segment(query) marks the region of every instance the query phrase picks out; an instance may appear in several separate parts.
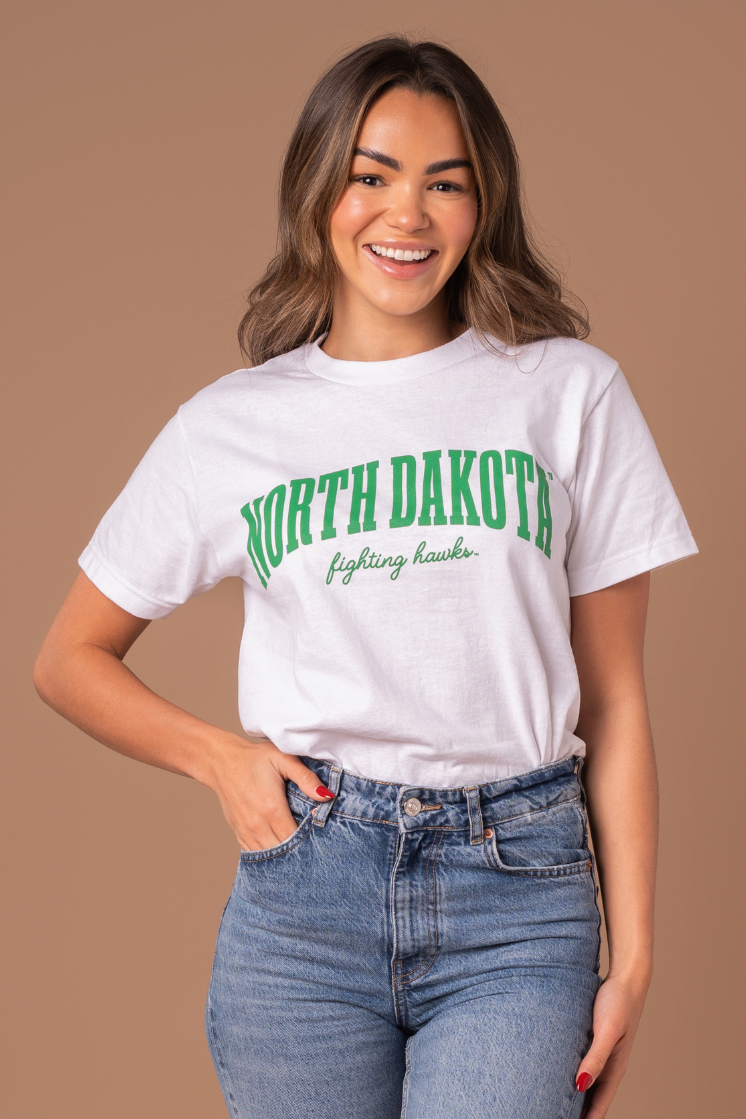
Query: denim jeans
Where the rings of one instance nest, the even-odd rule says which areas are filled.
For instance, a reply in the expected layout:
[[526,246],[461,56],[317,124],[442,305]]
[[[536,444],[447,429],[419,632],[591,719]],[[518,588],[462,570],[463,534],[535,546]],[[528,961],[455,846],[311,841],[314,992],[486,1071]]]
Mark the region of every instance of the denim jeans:
[[573,1080],[591,1037],[592,1007],[599,983],[599,914],[578,758],[572,757],[518,776],[470,788],[429,789],[371,781],[310,758],[302,759],[337,796],[318,806],[289,781],[286,794],[298,828],[285,842],[267,850],[243,852],[220,928],[206,1014],[208,1042],[231,1117],[243,1119],[578,1119],[584,1101]]

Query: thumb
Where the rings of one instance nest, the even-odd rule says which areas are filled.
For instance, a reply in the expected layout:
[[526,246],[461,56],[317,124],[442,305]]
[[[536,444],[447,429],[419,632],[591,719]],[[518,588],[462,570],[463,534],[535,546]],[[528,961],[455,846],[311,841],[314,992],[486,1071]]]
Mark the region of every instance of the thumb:
[[576,1078],[576,1085],[579,1092],[586,1092],[598,1078],[603,1070],[619,1038],[615,1030],[603,1027],[596,1030],[591,1047],[581,1062]]
[[310,769],[295,755],[284,754],[278,767],[282,776],[295,782],[304,794],[317,801],[324,802],[334,798],[335,794],[320,782],[318,775]]

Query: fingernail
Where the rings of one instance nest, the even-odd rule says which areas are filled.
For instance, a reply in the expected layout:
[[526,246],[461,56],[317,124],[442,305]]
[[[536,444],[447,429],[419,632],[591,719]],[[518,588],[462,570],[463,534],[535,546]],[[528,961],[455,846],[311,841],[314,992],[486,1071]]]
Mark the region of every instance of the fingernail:
[[585,1071],[578,1075],[576,1083],[577,1090],[582,1093],[586,1091],[590,1086],[593,1080],[592,1076],[589,1072]]
[[319,785],[315,790],[317,795],[330,799],[334,799],[335,795],[330,789],[323,785]]

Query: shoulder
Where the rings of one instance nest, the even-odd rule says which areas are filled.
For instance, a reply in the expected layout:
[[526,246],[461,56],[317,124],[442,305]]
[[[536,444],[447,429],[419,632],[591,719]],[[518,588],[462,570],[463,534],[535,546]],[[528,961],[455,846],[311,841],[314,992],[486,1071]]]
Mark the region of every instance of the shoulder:
[[600,349],[586,342],[571,338],[559,338],[544,339],[522,347],[508,347],[498,342],[505,359],[511,360],[519,373],[532,376],[587,380],[592,383],[607,385],[618,368],[617,361]]
[[224,415],[235,415],[252,409],[257,394],[286,392],[300,381],[315,381],[306,364],[307,345],[276,357],[259,366],[238,369],[220,378],[199,391],[179,408],[178,417],[184,429],[212,422]]
[[495,355],[503,368],[507,368],[532,396],[537,393],[551,406],[574,404],[585,417],[604,394],[617,374],[622,377],[617,360],[602,350],[586,342],[575,339],[556,337],[517,347],[509,347],[495,339],[489,340],[499,352]]
[[548,371],[563,373],[567,375],[585,375],[597,381],[609,381],[618,367],[617,361],[602,350],[586,342],[571,338],[555,338],[537,343],[531,348],[542,349],[541,361]]

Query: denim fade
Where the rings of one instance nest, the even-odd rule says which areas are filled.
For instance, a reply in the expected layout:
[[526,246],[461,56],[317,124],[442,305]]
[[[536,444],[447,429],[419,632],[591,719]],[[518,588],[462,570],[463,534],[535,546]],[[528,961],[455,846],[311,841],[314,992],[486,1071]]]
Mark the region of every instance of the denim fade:
[[231,1119],[578,1119],[584,1101],[573,1080],[591,1039],[592,1009],[598,985],[600,918],[580,772],[583,760],[575,756],[508,779],[473,787],[437,789],[381,783],[304,756],[303,760],[337,796],[320,806],[288,781],[287,797],[298,828],[285,842],[267,850],[243,852],[221,924],[206,1011],[207,1038]]

